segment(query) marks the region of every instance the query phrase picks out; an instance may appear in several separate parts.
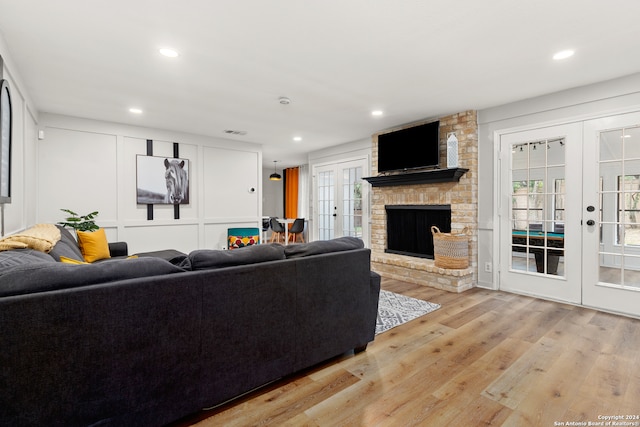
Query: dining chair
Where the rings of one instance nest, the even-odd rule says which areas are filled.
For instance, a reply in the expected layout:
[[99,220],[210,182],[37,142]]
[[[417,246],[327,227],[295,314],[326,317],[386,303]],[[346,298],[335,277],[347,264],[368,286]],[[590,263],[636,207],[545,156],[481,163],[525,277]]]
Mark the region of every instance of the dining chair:
[[301,242],[304,243],[304,238],[303,234],[304,228],[304,218],[296,218],[293,223],[289,230],[289,241],[293,240],[294,243],[297,242],[297,238],[300,237]]
[[270,219],[270,224],[272,231],[270,242],[274,242],[275,241],[280,242],[280,241],[284,242],[285,230],[283,225],[274,217],[273,217],[271,218]]

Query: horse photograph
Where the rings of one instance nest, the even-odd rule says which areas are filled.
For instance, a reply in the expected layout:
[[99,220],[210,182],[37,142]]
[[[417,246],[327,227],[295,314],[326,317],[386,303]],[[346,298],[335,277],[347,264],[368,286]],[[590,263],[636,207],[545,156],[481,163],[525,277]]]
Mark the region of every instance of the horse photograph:
[[137,155],[137,204],[189,204],[189,160],[187,159]]

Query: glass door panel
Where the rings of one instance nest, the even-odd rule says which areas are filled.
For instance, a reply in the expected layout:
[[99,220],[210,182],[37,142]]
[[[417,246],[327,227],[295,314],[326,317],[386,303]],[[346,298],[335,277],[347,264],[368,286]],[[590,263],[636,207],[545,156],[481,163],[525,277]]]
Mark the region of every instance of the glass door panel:
[[318,197],[317,201],[318,229],[318,240],[329,240],[334,238],[335,234],[335,223],[334,219],[335,201],[335,170],[318,171],[317,178],[317,191]]
[[564,275],[564,210],[565,190],[564,163],[565,159],[564,150],[565,141],[563,137],[550,140],[548,139],[513,144],[511,151],[512,170],[511,207],[513,242],[511,265],[512,269],[534,274],[543,274]]
[[599,262],[598,279],[600,283],[640,289],[640,127],[631,127],[604,131],[599,133],[599,154],[598,165],[602,185],[599,196],[601,217],[600,226],[602,230],[598,255]]
[[362,191],[363,187],[362,182],[362,166],[343,168],[342,189],[343,203],[342,226],[343,235],[362,238],[363,234],[363,210]]

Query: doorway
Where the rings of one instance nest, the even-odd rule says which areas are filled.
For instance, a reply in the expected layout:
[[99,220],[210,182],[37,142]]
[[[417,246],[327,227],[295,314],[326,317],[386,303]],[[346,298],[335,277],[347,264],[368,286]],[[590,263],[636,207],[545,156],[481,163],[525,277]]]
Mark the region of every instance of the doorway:
[[640,317],[640,113],[629,113],[605,118],[510,133],[500,135],[499,155],[500,165],[499,237],[500,247],[499,289],[567,302]]
[[364,240],[367,246],[369,233],[368,226],[368,199],[367,186],[363,185],[362,177],[366,169],[366,159],[354,160],[318,166],[314,167],[313,177],[314,181],[314,203],[313,232],[316,240],[327,240],[344,236],[353,236]]

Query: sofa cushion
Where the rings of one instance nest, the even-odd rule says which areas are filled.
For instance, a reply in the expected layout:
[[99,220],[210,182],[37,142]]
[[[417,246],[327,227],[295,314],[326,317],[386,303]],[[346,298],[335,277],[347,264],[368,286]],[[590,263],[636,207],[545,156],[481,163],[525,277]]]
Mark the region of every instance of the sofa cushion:
[[300,244],[287,245],[284,250],[287,258],[296,258],[326,253],[344,251],[364,248],[364,244],[362,240],[355,237],[346,236],[330,240],[322,241],[316,241]]
[[281,260],[285,259],[284,250],[284,246],[277,244],[263,244],[244,247],[233,250],[198,250],[192,251],[181,265],[182,267],[193,270],[212,269],[259,263],[268,261]]
[[60,257],[63,256],[70,259],[74,259],[78,261],[84,261],[83,257],[76,241],[72,234],[65,228],[60,225],[56,226],[60,229],[61,237],[60,239],[49,253],[56,261],[60,261]]
[[179,265],[187,258],[187,254],[181,252],[174,249],[166,249],[164,250],[138,253],[132,256],[143,257],[154,257],[163,259],[169,262],[174,265]]
[[92,285],[128,279],[169,274],[183,272],[183,269],[173,265],[167,261],[157,258],[138,258],[136,259],[125,259],[109,260],[95,264],[75,265],[58,262],[37,261],[28,263],[0,269],[0,297]]
[[18,266],[55,263],[55,260],[43,252],[31,249],[13,249],[15,250],[3,251],[0,252],[0,273],[6,269]]
[[78,245],[86,262],[94,262],[100,260],[107,259],[111,257],[105,232],[103,228],[97,230],[92,232],[87,232],[77,231],[78,241]]

